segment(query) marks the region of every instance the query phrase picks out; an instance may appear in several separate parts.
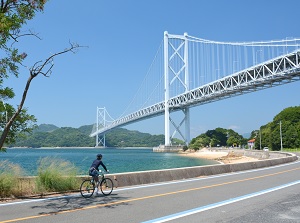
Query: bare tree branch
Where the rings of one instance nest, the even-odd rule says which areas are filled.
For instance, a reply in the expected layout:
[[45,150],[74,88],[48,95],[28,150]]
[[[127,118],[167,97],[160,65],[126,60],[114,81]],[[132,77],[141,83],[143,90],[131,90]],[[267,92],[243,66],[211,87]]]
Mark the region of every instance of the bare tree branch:
[[15,40],[11,43],[11,47],[17,42],[19,42],[18,38],[19,40],[22,37],[29,36],[33,36],[40,40],[41,40],[43,39],[39,37],[38,34],[39,33],[34,33],[33,31],[29,30],[27,30],[29,31],[23,34],[19,34],[19,31],[16,31],[15,29],[14,33],[9,34],[12,39]]
[[[32,80],[40,74],[44,76],[49,77],[52,71],[54,64],[53,62],[54,58],[60,55],[70,52],[75,53],[78,48],[83,47],[75,43],[70,43],[70,47],[63,50],[48,57],[44,62],[40,61],[36,62],[33,66],[33,67],[29,69],[30,73],[30,75],[26,83],[25,89],[24,89],[22,97],[20,104],[17,109],[17,110],[13,116],[9,119],[4,128],[0,139],[0,148],[2,148],[4,144],[5,140],[14,121],[21,112],[25,101],[27,96],[28,91]],[[50,68],[46,66],[50,64]],[[43,70],[46,69],[45,71]]]

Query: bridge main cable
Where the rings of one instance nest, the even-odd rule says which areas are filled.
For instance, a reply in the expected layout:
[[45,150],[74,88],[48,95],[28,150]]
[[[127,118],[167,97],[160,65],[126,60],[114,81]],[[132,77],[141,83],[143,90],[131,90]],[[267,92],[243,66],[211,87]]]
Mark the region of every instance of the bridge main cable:
[[[105,133],[116,127],[120,127],[129,124],[166,113],[166,110],[171,113],[177,111],[231,97],[291,82],[299,80],[299,39],[274,41],[234,43],[223,43],[223,44],[246,47],[254,47],[255,50],[252,49],[256,57],[262,51],[255,51],[259,47],[266,47],[272,54],[276,53],[274,49],[270,49],[273,43],[276,48],[282,48],[284,52],[289,50],[293,47],[295,50],[285,54],[281,54],[281,55],[256,64],[258,58],[254,58],[253,61],[254,65],[245,68],[238,72],[234,71],[234,65],[231,69],[231,74],[211,81],[203,84],[190,90],[187,84],[192,81],[189,75],[186,82],[182,81],[179,76],[183,73],[188,76],[190,71],[190,73],[195,73],[201,76],[201,70],[193,69],[192,58],[188,64],[185,58],[192,56],[187,54],[187,50],[184,50],[184,44],[188,45],[187,40],[191,42],[199,42],[206,44],[214,44],[221,45],[221,42],[211,41],[202,39],[198,39],[187,35],[181,36],[168,34],[168,41],[173,39],[181,43],[172,45],[168,49],[168,56],[165,57],[165,62],[168,66],[165,65],[164,75],[171,73],[173,77],[170,81],[165,77],[165,92],[166,90],[166,83],[170,83],[176,81],[183,83],[183,91],[179,94],[168,97],[161,101],[145,107],[115,120],[108,125],[101,128],[91,134],[90,137]],[[213,47],[211,50],[213,51],[212,55],[216,56],[225,55],[221,51],[220,47]],[[212,63],[217,67],[224,67],[224,73],[229,70],[219,59]],[[235,50],[231,52],[231,62],[241,55],[240,53],[234,56],[234,52],[239,50]],[[181,63],[179,68],[172,64],[175,59],[177,63]],[[211,68],[206,70],[211,72],[210,76],[213,76]],[[247,54],[244,58],[248,58]],[[169,60],[166,63],[166,58]],[[204,63],[207,60],[203,59]]]

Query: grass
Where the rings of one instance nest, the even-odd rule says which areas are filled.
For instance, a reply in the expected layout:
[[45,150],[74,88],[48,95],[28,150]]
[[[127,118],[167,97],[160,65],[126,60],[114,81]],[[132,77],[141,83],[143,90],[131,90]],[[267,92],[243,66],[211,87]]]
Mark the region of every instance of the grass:
[[81,180],[75,176],[77,176],[77,168],[70,162],[59,159],[44,158],[39,161],[38,171],[38,175],[33,181],[33,177],[23,177],[21,169],[19,165],[15,164],[5,161],[0,162],[0,198],[7,198],[22,197],[32,195],[37,195],[39,196],[51,192],[64,192],[77,190],[80,186]]
[[18,183],[18,179],[21,175],[21,170],[20,166],[7,161],[4,161],[0,162],[0,197],[10,197],[18,193],[17,187]]
[[37,190],[40,192],[61,192],[73,190],[78,189],[80,183],[76,177],[77,175],[77,170],[75,166],[69,162],[59,159],[52,159],[47,157],[40,160],[38,171],[38,175],[36,180]]

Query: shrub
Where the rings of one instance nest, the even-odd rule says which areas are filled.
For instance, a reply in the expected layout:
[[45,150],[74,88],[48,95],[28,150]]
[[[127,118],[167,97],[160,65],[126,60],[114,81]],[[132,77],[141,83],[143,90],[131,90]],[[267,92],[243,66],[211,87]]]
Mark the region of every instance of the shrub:
[[11,163],[7,161],[1,161],[0,164],[0,196],[1,198],[10,197],[18,193],[18,179],[21,175],[21,168],[19,165]]
[[77,172],[77,168],[70,162],[59,159],[55,159],[47,157],[40,160],[36,185],[39,192],[60,192],[78,189],[80,184],[79,180],[76,178]]

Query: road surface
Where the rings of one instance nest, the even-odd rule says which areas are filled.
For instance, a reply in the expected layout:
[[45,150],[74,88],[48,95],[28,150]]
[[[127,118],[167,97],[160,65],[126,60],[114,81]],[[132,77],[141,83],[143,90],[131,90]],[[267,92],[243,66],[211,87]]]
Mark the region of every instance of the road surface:
[[79,193],[53,198],[25,200],[12,202],[0,203],[0,222],[48,223],[69,222],[112,222],[116,223],[153,222],[233,222],[277,222],[300,222],[300,161],[292,163],[261,169],[188,179],[181,181],[176,181],[122,188],[115,188],[111,196],[98,195],[87,199],[81,197]]

